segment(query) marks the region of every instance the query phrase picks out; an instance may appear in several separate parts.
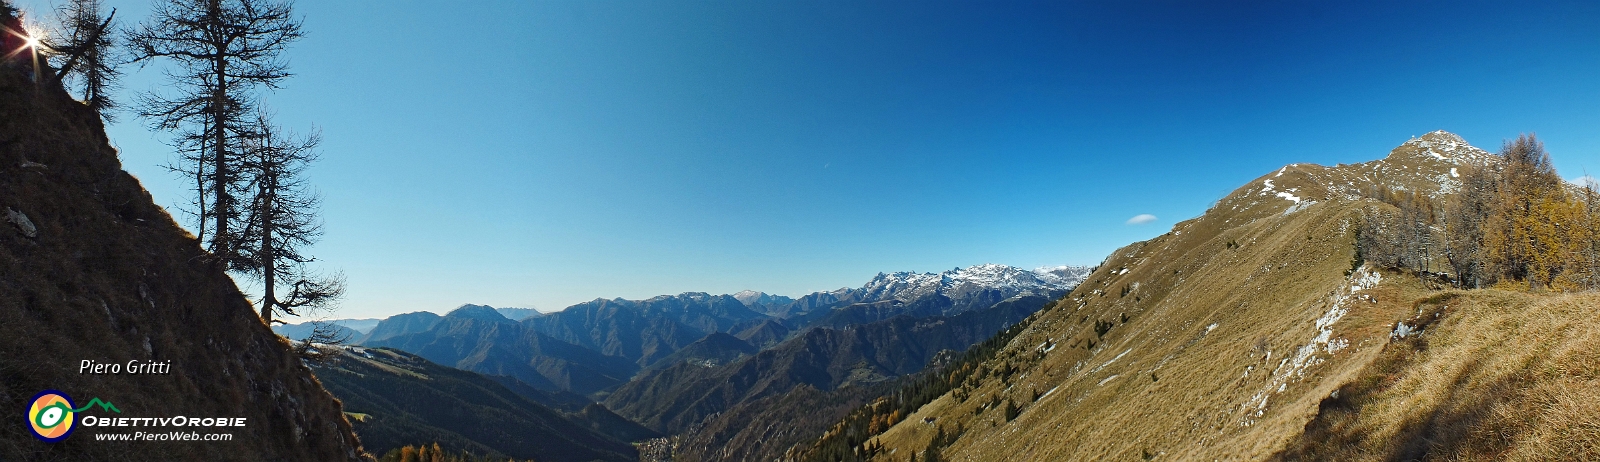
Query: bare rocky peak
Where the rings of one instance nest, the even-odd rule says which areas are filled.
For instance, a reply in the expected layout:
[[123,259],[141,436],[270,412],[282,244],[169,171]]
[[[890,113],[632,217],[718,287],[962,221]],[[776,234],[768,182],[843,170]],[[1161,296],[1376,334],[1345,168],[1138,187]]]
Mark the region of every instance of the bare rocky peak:
[[1357,200],[1374,195],[1378,187],[1396,192],[1414,192],[1437,198],[1456,193],[1462,187],[1461,178],[1471,169],[1494,165],[1500,161],[1498,156],[1472,145],[1456,134],[1444,131],[1435,131],[1408,140],[1396,147],[1384,158],[1356,164],[1342,164],[1330,167],[1306,163],[1290,164],[1256,179],[1220,200],[1212,211],[1224,212],[1225,221],[1248,221],[1276,214],[1290,214],[1336,200]]
[[1404,160],[1408,158],[1427,159],[1458,165],[1484,166],[1494,162],[1495,155],[1472,145],[1456,134],[1441,130],[1437,130],[1408,140],[1392,151],[1387,159]]

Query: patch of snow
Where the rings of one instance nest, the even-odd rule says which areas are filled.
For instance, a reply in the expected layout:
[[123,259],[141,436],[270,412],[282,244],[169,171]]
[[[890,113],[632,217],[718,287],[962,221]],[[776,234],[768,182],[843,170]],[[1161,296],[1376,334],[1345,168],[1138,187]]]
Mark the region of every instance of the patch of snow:
[[[1348,347],[1348,339],[1332,339],[1333,333],[1332,326],[1348,313],[1350,301],[1356,299],[1356,293],[1377,286],[1382,280],[1382,274],[1364,265],[1348,278],[1348,285],[1331,294],[1328,311],[1314,321],[1317,332],[1307,343],[1296,349],[1292,357],[1281,359],[1279,365],[1273,372],[1265,387],[1242,406],[1247,409],[1254,407],[1254,411],[1246,413],[1251,417],[1261,417],[1266,409],[1269,395],[1283,392],[1289,382],[1303,379],[1308,369],[1322,363],[1323,359],[1316,355],[1321,351],[1330,355]],[[1241,425],[1247,426],[1255,422],[1248,417]]]
[[[1253,406],[1256,409],[1248,414],[1254,417],[1261,417],[1268,405],[1270,394],[1263,391],[1256,394],[1247,402],[1247,407]],[[1241,426],[1248,426],[1253,424],[1253,420],[1247,419],[1241,422]]]
[[1302,200],[1297,196],[1288,192],[1277,192],[1276,195],[1285,199],[1293,202],[1298,204]]
[[1042,399],[1049,396],[1059,389],[1059,385],[1057,386],[1052,388],[1041,395],[1039,399],[1043,400]]
[[1098,386],[1102,386],[1108,382],[1115,379],[1119,377],[1119,375],[1113,375],[1111,376],[1101,380],[1097,385]]
[[1414,328],[1402,322],[1398,322],[1396,326],[1391,333],[1390,336],[1391,341],[1402,339],[1410,335],[1420,332],[1420,329]]
[[1450,176],[1453,178],[1459,178],[1459,175],[1460,176],[1456,167],[1452,167],[1450,170]]
[[1349,345],[1349,340],[1342,338],[1336,338],[1331,340],[1326,347],[1326,351],[1331,354],[1335,353],[1348,347]]
[[1115,362],[1130,352],[1131,352],[1131,347],[1129,349],[1118,355],[1112,359],[1090,371],[1089,373],[1092,374],[1097,372],[1101,370]]

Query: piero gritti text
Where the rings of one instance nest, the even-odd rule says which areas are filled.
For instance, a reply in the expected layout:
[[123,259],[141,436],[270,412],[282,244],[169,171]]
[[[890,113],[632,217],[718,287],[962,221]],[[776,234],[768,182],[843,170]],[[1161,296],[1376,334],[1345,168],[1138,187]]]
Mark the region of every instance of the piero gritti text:
[[165,375],[170,373],[171,361],[130,360],[125,363],[106,363],[85,359],[80,362],[78,374],[128,374],[151,375]]

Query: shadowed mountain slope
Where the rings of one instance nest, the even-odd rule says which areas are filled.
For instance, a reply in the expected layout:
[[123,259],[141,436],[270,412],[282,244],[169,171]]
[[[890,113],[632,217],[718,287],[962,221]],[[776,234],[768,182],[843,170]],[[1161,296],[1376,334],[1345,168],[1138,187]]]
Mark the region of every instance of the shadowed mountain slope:
[[422,311],[391,316],[381,321],[356,343],[365,344],[387,340],[397,336],[425,332],[440,320],[441,316],[431,312]]
[[938,316],[919,318],[904,316],[843,329],[811,329],[771,349],[723,366],[709,367],[695,363],[680,363],[652,372],[623,386],[607,398],[606,406],[655,430],[671,433],[679,432],[709,416],[743,402],[781,395],[801,385],[824,391],[850,386],[876,383],[921,370],[936,354],[947,349],[961,350],[1026,317],[1049,300],[1041,297],[1019,297],[1011,302],[950,317]]
[[[364,456],[337,402],[290,350],[290,346],[259,320],[250,303],[192,235],[183,230],[120,165],[116,151],[108,144],[99,116],[55,86],[35,86],[15,68],[0,64],[0,401],[10,423],[0,427],[0,459],[52,461],[83,460],[312,460],[323,461],[356,460]],[[48,445],[34,438],[26,428],[21,414],[36,394],[48,388],[65,392],[81,407],[93,398],[112,403],[123,412],[116,417],[243,417],[248,425],[220,430],[233,435],[232,441],[173,443],[95,441],[95,433],[124,433],[96,427],[79,427],[64,441]],[[154,361],[170,364],[169,374],[80,374],[83,359],[108,364]],[[108,417],[103,410],[88,410],[83,414]]]
[[548,390],[565,390],[580,394],[594,393],[623,383],[637,371],[638,367],[624,358],[609,356],[547,336],[505,318],[491,309],[462,308],[452,312],[439,320],[427,331],[366,342],[365,346],[394,348],[410,352],[437,363],[485,374],[510,376],[537,388]]
[[329,389],[345,403],[347,411],[363,415],[354,427],[373,452],[386,452],[404,445],[436,442],[449,451],[471,451],[475,454],[545,461],[636,460],[634,448],[590,428],[588,423],[570,420],[558,412],[527,399],[491,379],[478,374],[437,365],[422,358],[395,350],[349,347],[315,371]]
[[691,362],[705,366],[714,366],[728,363],[743,357],[754,354],[760,349],[732,335],[724,333],[714,333],[688,345],[656,363],[650,369],[658,369],[682,363]]
[[713,296],[703,293],[686,293],[675,296],[660,296],[640,301],[619,299],[609,300],[600,299],[572,306],[558,312],[524,320],[524,325],[533,330],[567,342],[586,347],[606,355],[627,358],[642,367],[650,365],[711,333],[726,332],[742,323],[768,317],[751,310],[734,297],[726,295]]
[[779,320],[764,320],[761,322],[734,333],[736,337],[752,345],[763,349],[775,345],[788,337],[792,331]]

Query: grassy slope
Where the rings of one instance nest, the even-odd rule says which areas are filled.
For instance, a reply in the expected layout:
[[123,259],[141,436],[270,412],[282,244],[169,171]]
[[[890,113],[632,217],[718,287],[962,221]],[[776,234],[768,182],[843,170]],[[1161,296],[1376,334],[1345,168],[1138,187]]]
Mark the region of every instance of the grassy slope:
[[[992,378],[974,389],[965,403],[946,395],[885,435],[888,442],[910,438],[919,449],[934,427],[919,423],[930,415],[949,427],[960,421],[969,432],[952,447],[953,454],[1015,454],[1037,461],[1055,458],[1124,459],[1141,456],[1144,451],[1183,453],[1201,458],[1259,456],[1280,443],[1247,437],[1256,434],[1286,434],[1304,425],[1303,410],[1328,391],[1315,379],[1304,382],[1272,377],[1276,364],[1318,336],[1313,321],[1328,311],[1329,297],[1343,287],[1350,260],[1350,235],[1311,233],[1313,228],[1337,227],[1351,217],[1336,208],[1303,210],[1301,219],[1285,222],[1266,220],[1208,237],[1196,231],[1190,241],[1174,235],[1117,253],[1088,284],[1051,310],[996,361],[1022,365],[1024,371],[1008,382]],[[1336,370],[1345,363],[1360,361],[1374,349],[1369,335],[1355,338],[1347,325],[1337,335],[1350,339],[1353,347],[1326,358],[1322,370]],[[1008,424],[998,411],[972,412],[995,393],[1023,404],[1031,401],[1032,392],[1048,393]],[[1252,399],[1264,390],[1271,395],[1266,413],[1256,417]],[[1057,346],[1041,360],[1034,360],[1033,350],[1049,341]],[[1115,324],[1101,337],[1094,332],[1096,320]],[[1380,304],[1361,308],[1367,313],[1394,309]],[[1148,258],[1177,252],[1185,258]],[[1141,284],[1123,297],[1121,287]],[[1227,249],[1229,240],[1243,243],[1239,249]],[[1294,267],[1278,267],[1284,261],[1298,262]],[[1283,393],[1274,393],[1277,385],[1287,383]]]
[[[1258,179],[1231,193],[1204,216],[1178,224],[1171,233],[1118,250],[1088,280],[1007,347],[990,365],[1018,365],[1022,372],[1006,378],[995,376],[974,384],[965,402],[948,393],[878,438],[892,454],[884,460],[906,460],[909,451],[924,448],[938,426],[967,429],[944,453],[952,460],[1126,460],[1144,457],[1192,460],[1266,459],[1291,445],[1317,413],[1322,400],[1343,384],[1357,380],[1385,350],[1393,324],[1415,312],[1414,302],[1433,294],[1413,277],[1386,272],[1377,286],[1353,291],[1364,271],[1350,277],[1355,225],[1361,208],[1383,206],[1359,197],[1359,191],[1374,183],[1436,193],[1449,190],[1449,163],[1430,158],[1416,145],[1406,144],[1381,161],[1333,168],[1296,164]],[[979,408],[997,395],[1022,405],[1021,415],[1009,422],[997,411]],[[1276,193],[1288,192],[1304,200],[1297,206]],[[1099,335],[1095,322],[1110,329]]]
[[1320,406],[1320,413],[1276,460],[1600,460],[1600,363],[1600,323],[1595,320],[1600,294],[1542,296],[1489,290],[1466,292],[1453,291],[1421,300],[1409,326],[1434,321],[1422,334],[1389,344],[1380,357]]

